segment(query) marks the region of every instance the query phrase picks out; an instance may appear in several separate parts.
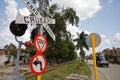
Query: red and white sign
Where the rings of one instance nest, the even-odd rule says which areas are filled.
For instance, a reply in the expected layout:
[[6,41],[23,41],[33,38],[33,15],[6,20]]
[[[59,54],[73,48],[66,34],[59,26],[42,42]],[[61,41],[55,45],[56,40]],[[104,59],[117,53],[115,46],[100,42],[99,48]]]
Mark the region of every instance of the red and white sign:
[[36,75],[38,75],[43,74],[46,68],[46,60],[44,56],[38,53],[39,54],[35,54],[32,58],[30,62],[30,70]]
[[41,34],[37,34],[35,37],[34,42],[34,47],[38,53],[43,53],[41,54],[45,53],[47,46],[48,46],[45,36]]

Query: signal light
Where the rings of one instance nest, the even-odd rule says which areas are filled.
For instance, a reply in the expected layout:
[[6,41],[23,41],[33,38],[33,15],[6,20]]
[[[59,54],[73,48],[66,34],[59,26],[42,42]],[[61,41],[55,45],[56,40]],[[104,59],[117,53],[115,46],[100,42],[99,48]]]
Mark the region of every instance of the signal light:
[[23,44],[27,47],[30,47],[32,45],[31,41],[27,41]]
[[16,25],[15,20],[11,22],[10,25],[10,31],[11,31],[13,35],[18,36],[22,36],[25,32],[27,28],[27,25],[25,24],[17,24]]

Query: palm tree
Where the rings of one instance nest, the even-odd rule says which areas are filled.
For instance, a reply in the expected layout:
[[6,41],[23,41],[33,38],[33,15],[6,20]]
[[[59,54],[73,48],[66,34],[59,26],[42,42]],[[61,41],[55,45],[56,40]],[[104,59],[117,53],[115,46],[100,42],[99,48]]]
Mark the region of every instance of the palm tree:
[[63,16],[65,20],[70,21],[68,22],[72,24],[72,25],[76,24],[74,25],[78,26],[79,18],[76,14],[75,10],[72,8],[66,8],[68,9],[64,9],[63,12]]
[[[61,38],[64,39],[64,37],[69,36],[68,31],[67,33],[66,26],[67,26],[66,23],[67,22],[71,23],[72,25],[76,24],[74,25],[78,26],[79,18],[76,14],[75,10],[72,8],[63,9],[58,6],[57,4],[52,4],[54,5],[49,6],[49,1],[51,0],[45,0],[46,6],[48,10],[47,13],[45,12],[41,15],[44,16],[49,17],[55,19],[56,23],[55,25],[49,25],[50,27],[53,31],[56,37],[56,39],[60,40]],[[40,7],[40,3],[41,1],[40,0],[33,0],[34,3],[36,3],[36,1],[37,1],[39,5]]]
[[77,45],[75,47],[78,49],[76,50],[80,49],[80,53],[79,54],[81,58],[81,61],[84,61],[85,56],[85,52],[83,48],[87,49],[88,51],[89,49],[86,43],[86,38],[87,34],[84,33],[84,31],[80,33],[77,33],[78,38],[74,39],[73,41],[77,42]]

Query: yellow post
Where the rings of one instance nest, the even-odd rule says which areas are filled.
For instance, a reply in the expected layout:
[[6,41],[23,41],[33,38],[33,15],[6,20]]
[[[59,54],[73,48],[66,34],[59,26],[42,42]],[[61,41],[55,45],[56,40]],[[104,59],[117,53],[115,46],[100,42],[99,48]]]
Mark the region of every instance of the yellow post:
[[94,67],[94,72],[95,80],[98,80],[98,74],[96,64],[96,56],[95,47],[96,43],[95,42],[95,37],[93,33],[91,37],[92,43],[92,47],[93,55]]
[[37,80],[41,80],[41,75],[38,75],[37,78]]

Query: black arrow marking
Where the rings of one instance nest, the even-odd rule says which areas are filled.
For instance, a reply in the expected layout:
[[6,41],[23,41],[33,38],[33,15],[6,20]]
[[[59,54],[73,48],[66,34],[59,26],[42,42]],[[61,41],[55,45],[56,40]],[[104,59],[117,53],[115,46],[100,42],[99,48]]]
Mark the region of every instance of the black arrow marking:
[[42,62],[37,60],[36,59],[33,63],[36,67],[39,63],[40,67],[40,70],[42,70]]
[[32,63],[36,66],[38,65],[38,61],[36,60]]

